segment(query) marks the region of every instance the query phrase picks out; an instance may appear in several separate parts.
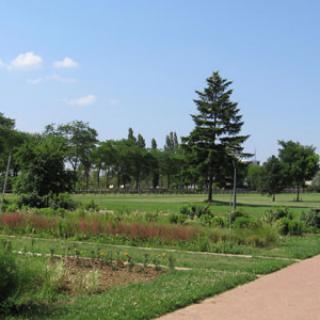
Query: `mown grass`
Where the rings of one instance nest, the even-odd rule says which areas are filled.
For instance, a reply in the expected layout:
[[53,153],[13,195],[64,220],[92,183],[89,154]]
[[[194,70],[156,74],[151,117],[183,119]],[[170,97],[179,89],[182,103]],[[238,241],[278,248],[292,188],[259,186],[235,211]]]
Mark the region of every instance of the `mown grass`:
[[[49,306],[44,318],[49,319],[71,319],[97,319],[128,320],[151,319],[163,314],[224,291],[244,283],[255,279],[254,274],[228,273],[217,273],[209,270],[207,271],[192,270],[169,273],[165,274],[150,282],[120,286],[98,295],[80,295],[67,303],[63,303],[63,300],[51,307]],[[5,319],[43,319],[44,314],[40,315],[34,312],[8,317]]]
[[[104,195],[100,194],[84,194],[80,195],[73,195],[74,199],[83,203],[88,203],[92,200],[102,208],[110,210],[123,211],[163,212],[168,213],[178,213],[181,207],[189,204],[202,205],[208,205],[205,201],[206,195],[202,194],[190,195],[137,195],[115,194]],[[277,196],[277,201],[273,203],[269,197],[265,195],[255,194],[239,194],[238,199],[239,209],[244,211],[251,215],[259,216],[264,214],[271,207],[289,207],[293,213],[300,213],[302,208],[316,208],[320,207],[320,194],[316,193],[305,193],[303,196],[303,201],[299,202],[294,201],[295,194],[281,194]],[[214,196],[214,201],[212,205],[213,212],[217,215],[225,215],[229,213],[231,208],[230,204],[231,200],[230,194],[218,194]]]

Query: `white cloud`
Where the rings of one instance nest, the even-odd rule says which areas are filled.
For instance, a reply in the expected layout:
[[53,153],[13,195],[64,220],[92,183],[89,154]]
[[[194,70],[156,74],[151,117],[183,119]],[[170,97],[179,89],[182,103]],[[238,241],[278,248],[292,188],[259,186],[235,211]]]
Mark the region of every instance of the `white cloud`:
[[78,63],[69,57],[65,57],[64,59],[60,60],[54,62],[53,66],[56,68],[62,68],[67,69],[76,68],[80,65]]
[[27,83],[34,85],[41,83],[50,81],[54,81],[62,83],[76,83],[77,81],[77,79],[75,78],[63,77],[57,74],[53,74],[53,75],[37,78],[29,79],[27,79]]
[[15,70],[22,69],[33,69],[41,67],[43,61],[42,57],[32,52],[25,52],[27,53],[22,53],[12,60],[8,66],[8,69],[17,69]]
[[92,105],[97,99],[95,95],[90,94],[90,95],[83,96],[78,98],[69,100],[68,103],[69,105],[79,107],[84,107],[90,105]]

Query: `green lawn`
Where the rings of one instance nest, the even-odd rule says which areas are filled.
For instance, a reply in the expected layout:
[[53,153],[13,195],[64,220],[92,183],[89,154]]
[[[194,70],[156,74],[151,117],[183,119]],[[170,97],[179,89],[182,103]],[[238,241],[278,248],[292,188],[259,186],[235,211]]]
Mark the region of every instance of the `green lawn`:
[[[163,212],[179,212],[181,207],[189,204],[206,205],[205,201],[206,196],[202,194],[182,195],[137,195],[115,194],[107,195],[91,194],[89,195],[74,195],[74,199],[84,203],[88,203],[92,200],[102,208],[110,210],[125,211]],[[313,208],[320,208],[320,193],[306,193],[302,195],[303,201],[299,202],[294,201],[295,194],[278,194],[276,202],[272,202],[269,196],[257,194],[238,194],[239,209],[251,214],[257,215],[261,215],[271,207],[290,207],[291,211],[299,213],[304,209]],[[218,194],[213,197],[215,201],[212,206],[213,212],[217,215],[224,215],[229,212],[231,208],[230,204],[231,198],[231,194]]]

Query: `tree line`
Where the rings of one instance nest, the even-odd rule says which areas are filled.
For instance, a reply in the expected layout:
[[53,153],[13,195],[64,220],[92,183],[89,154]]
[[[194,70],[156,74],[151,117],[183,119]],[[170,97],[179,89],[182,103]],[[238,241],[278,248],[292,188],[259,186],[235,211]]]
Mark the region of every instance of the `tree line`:
[[99,142],[97,131],[81,120],[65,124],[48,124],[41,133],[33,134],[16,130],[14,120],[0,113],[0,169],[2,184],[5,190],[9,189],[21,194],[32,193],[43,196],[65,192],[94,191],[107,191],[140,192],[145,191],[158,192],[165,191],[188,192],[203,191],[208,193],[208,202],[212,201],[214,189],[225,189],[247,187],[274,195],[289,186],[296,186],[298,194],[304,187],[306,181],[314,176],[318,169],[318,157],[313,147],[301,145],[291,141],[280,141],[281,148],[278,157],[272,156],[263,166],[249,165],[247,160],[251,155],[244,152],[243,143],[250,137],[241,133],[244,122],[237,103],[230,100],[233,92],[230,87],[232,82],[222,78],[218,72],[214,72],[206,81],[206,86],[203,91],[196,91],[197,97],[194,101],[197,108],[196,113],[192,115],[194,128],[188,136],[179,138],[175,132],[167,134],[164,147],[159,147],[156,140],[152,139],[149,147],[141,134],[137,134],[130,127],[126,138],[118,140],[109,139]]

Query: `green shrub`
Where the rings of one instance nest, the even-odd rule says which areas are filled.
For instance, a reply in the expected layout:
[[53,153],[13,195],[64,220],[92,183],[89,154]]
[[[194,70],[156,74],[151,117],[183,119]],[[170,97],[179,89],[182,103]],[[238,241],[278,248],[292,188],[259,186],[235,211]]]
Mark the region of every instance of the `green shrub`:
[[299,236],[303,234],[303,228],[304,226],[302,222],[300,221],[294,220],[290,220],[289,225],[289,235],[292,235]]
[[282,235],[288,235],[289,231],[289,227],[290,219],[286,218],[283,218],[278,221],[279,234],[280,233]]
[[48,201],[47,197],[42,197],[35,193],[32,193],[28,194],[23,194],[19,197],[18,202],[18,207],[20,208],[24,206],[36,208],[43,208],[48,206]]
[[290,219],[286,217],[279,220],[279,231],[281,235],[302,235],[303,233],[303,228],[304,226],[302,222],[300,221]]
[[255,227],[255,223],[253,219],[251,217],[247,216],[242,216],[240,217],[239,217],[234,221],[233,226],[236,228],[250,228]]
[[148,222],[157,222],[159,217],[159,216],[158,212],[147,212],[145,215],[145,220]]
[[98,203],[97,205],[94,200],[91,200],[91,201],[85,204],[84,207],[87,210],[94,211],[98,211],[99,209]]
[[212,218],[212,226],[216,227],[220,227],[222,228],[226,226],[227,224],[226,219],[222,217],[218,216],[216,216]]
[[314,228],[320,228],[320,210],[318,209],[313,209],[305,213],[304,211],[301,216],[301,220],[306,226]]
[[200,220],[201,224],[205,226],[209,226],[209,227],[213,225],[213,220],[214,216],[211,214],[206,214],[201,216],[200,215]]
[[230,220],[230,222],[231,224],[235,222],[238,218],[247,217],[249,216],[247,214],[242,212],[243,211],[239,211],[235,210],[236,211],[232,211],[229,218]]
[[56,210],[57,209],[73,210],[76,209],[77,205],[75,201],[73,200],[69,194],[65,193],[59,193],[61,194],[54,195],[49,198],[49,207]]
[[0,310],[4,310],[3,309],[8,298],[13,295],[19,286],[19,282],[16,262],[10,252],[6,251],[1,248],[0,251]]
[[178,214],[172,213],[169,215],[169,222],[172,224],[178,224],[179,218]]
[[293,219],[293,215],[292,214],[288,209],[289,208],[277,208],[275,209],[267,210],[264,215],[262,219],[265,222],[269,224],[272,224],[284,218],[286,218],[290,220]]
[[199,206],[191,205],[193,206],[185,206],[180,209],[180,213],[187,216],[192,219],[196,218],[195,217],[199,218],[202,216],[206,215],[214,217],[213,216],[213,214],[209,207]]

